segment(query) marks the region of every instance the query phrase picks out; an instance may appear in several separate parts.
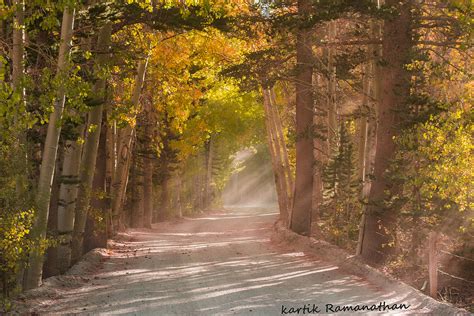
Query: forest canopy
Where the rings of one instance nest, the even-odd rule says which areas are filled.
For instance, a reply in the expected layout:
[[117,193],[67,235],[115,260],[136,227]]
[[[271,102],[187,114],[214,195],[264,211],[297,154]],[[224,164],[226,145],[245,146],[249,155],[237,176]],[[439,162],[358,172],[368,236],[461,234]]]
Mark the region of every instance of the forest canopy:
[[[4,309],[11,295],[40,285],[43,278],[65,272],[90,249],[107,246],[107,239],[128,228],[151,227],[153,223],[224,207],[222,193],[231,185],[238,173],[271,166],[271,180],[282,225],[299,234],[323,239],[354,253],[367,262],[402,278],[405,271],[414,286],[421,287],[427,275],[426,243],[434,233],[446,255],[439,257],[443,288],[457,288],[468,294],[443,298],[463,305],[472,296],[473,260],[474,127],[472,65],[473,16],[471,0],[354,1],[146,0],[88,1],[0,0],[0,283],[3,288]],[[254,155],[247,163],[235,163],[242,152]]]

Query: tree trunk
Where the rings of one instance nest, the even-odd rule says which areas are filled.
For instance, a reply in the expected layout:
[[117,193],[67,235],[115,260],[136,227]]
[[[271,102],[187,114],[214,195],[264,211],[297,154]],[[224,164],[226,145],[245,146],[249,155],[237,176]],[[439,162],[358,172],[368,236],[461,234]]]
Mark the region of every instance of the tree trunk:
[[[102,125],[103,105],[106,101],[105,90],[106,82],[105,78],[98,79],[94,87],[94,96],[100,98],[100,104],[96,106],[89,112],[87,133],[85,141],[81,164],[80,175],[80,182],[76,207],[72,245],[71,257],[72,263],[78,262],[83,253],[83,242],[85,226],[90,203],[92,186],[97,158],[98,148]],[[107,52],[111,36],[112,28],[111,24],[106,24],[99,33],[98,37],[97,48],[99,52]],[[106,64],[108,57],[108,53],[102,53],[97,58],[97,63],[100,67]]]
[[144,228],[151,228],[152,221],[153,207],[153,170],[154,166],[152,156],[151,158],[149,153],[144,159],[144,177],[143,181],[144,181],[143,187],[144,191]]
[[[328,124],[327,123],[328,130],[327,139],[328,149],[327,151],[330,156],[336,150],[337,146],[338,124],[337,119],[337,115],[336,88],[337,84],[335,58],[335,51],[334,47],[329,47],[327,52],[328,56],[328,62],[327,66],[328,78],[327,102]],[[328,25],[328,34],[329,42],[334,42],[336,37],[336,21],[330,21]]]
[[[11,55],[12,65],[12,79],[13,91],[20,94],[20,104],[15,115],[15,128],[19,131],[18,134],[22,136],[24,129],[17,125],[18,117],[24,114],[25,108],[25,98],[24,94],[25,92],[21,84],[22,79],[25,71],[24,59],[25,49],[25,37],[24,26],[25,4],[24,0],[13,0],[13,6],[16,6],[15,11],[15,16],[13,19],[13,42]],[[20,142],[20,139],[16,140]]]
[[161,199],[160,212],[157,216],[159,220],[164,220],[167,216],[169,212],[169,178],[170,177],[166,176],[163,181],[161,185]]
[[181,174],[177,174],[176,179],[177,190],[176,194],[177,194],[176,200],[177,208],[178,215],[177,216],[178,218],[182,218],[183,214],[182,208],[181,193],[183,189],[182,186]]
[[20,95],[20,98],[18,106],[14,115],[15,131],[16,136],[14,145],[14,149],[19,159],[21,157],[22,163],[21,168],[16,171],[16,192],[18,203],[18,208],[22,208],[21,201],[26,200],[25,192],[25,188],[27,181],[26,171],[28,162],[24,151],[26,140],[26,133],[25,135],[26,126],[22,126],[19,122],[21,116],[23,116],[26,111],[25,96],[25,90],[22,85],[22,79],[24,75],[24,43],[25,39],[24,24],[24,15],[25,5],[24,0],[14,0],[12,5],[16,6],[13,26],[12,39],[13,41],[11,59],[12,59],[12,78],[13,90]]
[[278,145],[276,137],[274,126],[271,115],[270,93],[267,88],[263,88],[263,93],[264,99],[263,103],[265,115],[265,122],[267,134],[268,143],[271,159],[273,172],[279,207],[280,213],[280,218],[286,225],[288,216],[288,207],[287,192],[285,182],[284,174],[282,174],[281,161],[281,154]]
[[[126,186],[128,177],[134,129],[129,125],[121,131],[118,147],[118,158],[116,170],[112,187],[112,198],[113,228],[115,234],[120,228],[120,218],[123,206],[124,195],[126,191]],[[138,105],[143,84],[148,60],[140,62],[138,66],[134,89],[131,101],[134,106]]]
[[[206,177],[204,172],[200,171],[196,176],[195,180],[196,198],[195,209],[199,211],[203,211],[205,206],[204,205],[204,197],[205,189],[204,191]],[[206,159],[204,151],[200,151],[197,155],[196,160],[196,162],[198,170],[205,170],[206,166]]]
[[[314,166],[313,181],[312,204],[313,222],[318,220],[320,215],[321,217],[320,210],[323,200],[323,191],[322,172],[324,164],[327,159],[327,144],[323,137],[324,137],[324,133],[321,129],[327,125],[327,111],[324,109],[325,105],[323,105],[323,109],[319,107],[315,103],[313,107],[313,122],[314,126],[320,129],[320,130],[314,132],[318,135],[313,138],[313,152]],[[321,87],[321,79],[319,75],[314,75],[315,88],[320,89]]]
[[[16,6],[15,15],[13,23],[13,41],[11,58],[12,62],[12,78],[13,90],[21,95],[20,101],[20,105],[15,115],[15,130],[16,134],[15,147],[15,151],[19,157],[25,158],[25,166],[16,172],[16,194],[18,203],[16,207],[21,208],[26,197],[25,194],[25,187],[27,183],[26,167],[27,161],[21,146],[26,143],[25,128],[18,124],[18,118],[25,110],[25,94],[21,84],[24,73],[24,43],[25,39],[24,32],[24,15],[25,5],[24,0],[14,0],[12,5]],[[18,267],[17,283],[21,289],[24,274],[24,264],[22,263]],[[0,32],[0,38],[5,38],[3,33],[3,22],[0,26],[2,29]],[[3,64],[0,67],[0,73],[4,73]]]
[[[106,193],[107,199],[106,208],[107,206],[106,215],[107,236],[108,238],[112,237],[113,230],[112,221],[112,188],[113,178],[115,170],[116,154],[116,144],[117,142],[115,121],[110,123],[108,119],[107,120],[106,128],[107,126],[106,141]],[[109,108],[107,111],[107,116],[109,116]]]
[[[360,119],[365,120],[360,129],[361,137],[359,147],[360,178],[362,182],[362,188],[360,197],[363,201],[367,201],[370,189],[371,181],[369,175],[373,174],[377,138],[376,137],[378,101],[380,103],[380,82],[381,70],[382,46],[378,44],[373,44],[368,47],[370,61],[367,66],[367,71],[364,80],[364,93],[366,93],[367,101],[366,115]],[[356,255],[360,255],[362,250],[362,243],[364,236],[367,207],[365,207],[364,212],[361,217],[359,227],[359,233],[356,251]],[[372,20],[370,23],[371,40],[378,41],[381,37],[381,22]]]
[[[362,184],[360,195],[360,197],[364,202],[367,199],[371,181],[368,179],[367,175],[373,171],[373,161],[375,148],[376,138],[375,132],[376,126],[374,103],[371,99],[378,100],[378,96],[374,93],[372,87],[378,84],[378,76],[376,76],[376,65],[371,61],[369,65],[367,65],[363,80],[363,90],[364,94],[363,101],[363,111],[366,112],[359,120],[358,129],[359,133],[358,146],[358,163],[359,179]],[[360,255],[362,249],[361,248],[364,231],[365,220],[366,216],[363,213],[360,220],[358,242],[356,251],[356,255]]]
[[144,185],[144,221],[143,226],[146,228],[151,228],[152,221],[153,205],[153,160],[150,158],[146,158],[145,161]]
[[358,120],[358,128],[357,126],[358,134],[358,177],[362,184],[364,182],[366,177],[367,163],[367,151],[368,129],[368,123],[369,119],[370,111],[369,111],[371,103],[370,98],[372,97],[370,93],[372,84],[371,77],[373,73],[371,70],[370,64],[364,66],[364,71],[362,80],[363,82],[363,96],[361,109],[362,115]]
[[[24,43],[25,39],[24,28],[24,13],[25,5],[24,0],[13,0],[13,6],[16,6],[14,19],[13,26],[12,39],[13,41],[11,57],[12,63],[12,78],[13,90],[20,93],[22,97],[20,102],[24,102],[23,93],[24,95],[24,90],[21,86],[21,82],[24,75]],[[18,115],[24,114],[20,112],[14,114]],[[20,110],[22,109],[20,106]]]
[[[64,158],[64,148],[58,148],[58,156],[54,176],[51,193],[48,221],[47,230],[48,235],[50,235],[54,238],[58,238],[57,232],[58,212],[59,202],[60,182],[62,175],[61,165]],[[45,256],[45,260],[43,266],[43,277],[46,278],[60,274],[59,269],[57,262],[57,247],[51,247],[47,249]]]
[[61,274],[67,271],[70,266],[71,256],[71,247],[72,235],[74,224],[74,217],[79,179],[80,160],[82,152],[82,145],[76,141],[68,140],[66,143],[64,153],[63,164],[59,196],[58,215],[58,222],[57,224],[59,240],[59,244],[57,248],[57,263],[58,269]]
[[[297,36],[297,64],[296,87],[296,132],[297,136],[296,145],[296,170],[295,191],[290,229],[299,234],[305,235],[309,235],[311,230],[312,195],[313,187],[313,146],[312,131],[313,111],[312,76],[313,69],[312,64],[312,42],[311,38],[312,30],[300,25]],[[308,19],[312,2],[308,0],[298,0],[298,12],[302,22]]]
[[[54,109],[49,118],[48,128],[43,152],[37,191],[36,204],[36,211],[35,222],[31,234],[31,238],[45,238],[49,211],[50,198],[56,160],[58,145],[61,128],[59,125],[61,119],[65,101],[65,87],[60,87],[57,94]],[[72,35],[74,16],[74,9],[68,7],[64,9],[61,30],[61,40],[58,59],[57,70],[57,76],[62,78],[67,72],[67,61],[71,46]],[[42,276],[43,256],[37,249],[30,252],[29,262],[29,266],[25,280],[25,289],[29,289],[34,288],[40,285]]]
[[[289,162],[288,153],[281,120],[278,110],[276,101],[276,97],[274,89],[270,89],[270,111],[272,120],[274,124],[277,138],[281,152],[282,173],[283,173],[286,182],[287,206],[287,215],[288,217],[291,210],[292,204],[292,198],[294,191],[294,181],[293,176]],[[286,223],[289,224],[289,216],[286,220]]]
[[93,196],[91,200],[91,207],[102,220],[99,222],[97,216],[88,215],[86,222],[84,238],[84,253],[96,248],[107,248],[107,224],[106,226],[107,212],[106,185],[106,138],[107,130],[105,121],[103,121],[100,136],[96,165],[92,187]]
[[151,228],[153,212],[153,185],[154,157],[153,139],[154,135],[154,129],[155,119],[153,109],[153,105],[148,101],[144,106],[144,133],[145,147],[143,161],[143,169],[144,175],[143,179],[144,209],[144,217],[143,226],[146,228]]
[[381,93],[377,111],[378,117],[376,153],[374,165],[374,179],[371,185],[368,199],[369,204],[365,213],[364,230],[360,246],[362,257],[368,261],[375,264],[382,263],[392,250],[390,233],[392,226],[396,220],[396,210],[386,205],[386,191],[391,195],[398,189],[390,183],[386,173],[394,156],[396,148],[394,141],[400,121],[400,106],[404,105],[409,94],[409,82],[410,74],[406,72],[405,65],[410,62],[410,52],[412,47],[411,18],[411,1],[401,3],[391,0],[386,3],[397,8],[397,16],[386,21],[384,25],[382,46],[383,52],[383,58],[386,64],[381,81]]
[[136,222],[136,218],[134,215],[136,210],[137,204],[136,200],[137,196],[137,187],[136,182],[137,184],[136,163],[136,155],[132,154],[130,161],[128,181],[123,204],[127,207],[123,210],[123,214],[121,215],[122,225],[125,227],[133,227],[137,226]]
[[212,190],[211,186],[212,180],[212,168],[214,156],[214,144],[213,137],[211,134],[206,149],[206,167],[205,184],[204,201],[204,205],[205,209],[207,209],[211,206],[212,200]]
[[137,152],[135,155],[135,179],[136,177],[135,185],[135,197],[134,195],[135,200],[133,212],[132,217],[132,227],[137,228],[142,228],[144,225],[144,178],[143,161],[143,157],[138,152],[139,146],[135,146],[137,147]]

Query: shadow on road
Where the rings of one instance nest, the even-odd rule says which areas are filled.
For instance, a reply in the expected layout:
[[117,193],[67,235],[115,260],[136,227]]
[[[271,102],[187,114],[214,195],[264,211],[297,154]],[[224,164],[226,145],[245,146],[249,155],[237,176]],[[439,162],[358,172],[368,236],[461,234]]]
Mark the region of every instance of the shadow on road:
[[317,304],[324,314],[325,304],[341,305],[374,304],[381,302],[412,304],[411,308],[420,305],[401,294],[377,288],[358,277],[344,273],[337,267],[316,258],[309,258],[302,253],[273,244],[270,240],[272,225],[277,215],[273,209],[255,208],[238,208],[225,213],[207,214],[199,218],[186,219],[177,223],[158,223],[150,230],[130,230],[131,241],[114,242],[111,254],[83,287],[63,290],[60,298],[46,303],[39,311],[50,313],[65,313],[179,315],[280,315],[283,306],[301,307],[306,304]]

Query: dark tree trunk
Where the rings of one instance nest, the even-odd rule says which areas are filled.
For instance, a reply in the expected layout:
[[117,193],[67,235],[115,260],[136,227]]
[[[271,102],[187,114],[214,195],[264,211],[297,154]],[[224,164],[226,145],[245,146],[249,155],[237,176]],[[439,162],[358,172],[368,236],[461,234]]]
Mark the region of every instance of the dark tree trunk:
[[371,185],[368,199],[369,204],[366,210],[364,229],[361,247],[361,254],[363,258],[374,264],[382,263],[391,252],[393,244],[390,231],[397,218],[397,210],[386,203],[388,197],[386,191],[391,196],[396,192],[397,188],[393,186],[387,177],[386,171],[389,167],[391,161],[394,157],[396,147],[394,141],[400,121],[401,107],[405,105],[409,94],[409,75],[404,66],[410,62],[410,55],[412,44],[411,24],[412,20],[411,11],[411,1],[401,2],[394,0],[390,0],[386,3],[397,8],[397,15],[385,22],[383,30],[383,62],[381,81],[381,93],[378,105],[378,126],[376,134],[377,140],[374,167],[374,179]]
[[144,214],[143,225],[147,228],[151,228],[152,221],[153,205],[153,183],[154,157],[153,142],[154,128],[153,128],[155,119],[153,113],[153,105],[148,103],[144,105],[145,126],[144,130],[145,136],[145,152],[143,160],[144,165],[143,169],[144,175],[143,179],[144,209]]
[[161,185],[161,203],[159,212],[157,217],[159,221],[162,221],[166,219],[169,214],[169,177],[165,176]]
[[[312,71],[313,73],[312,60],[311,29],[300,25],[297,36],[297,65],[296,88],[296,131],[297,135],[296,146],[296,170],[295,191],[290,229],[299,234],[306,235],[310,235],[311,225],[312,197],[313,185],[313,141],[312,136],[313,118],[313,114]],[[298,10],[301,20],[302,25],[307,18],[311,7],[311,1],[307,0],[298,0]]]

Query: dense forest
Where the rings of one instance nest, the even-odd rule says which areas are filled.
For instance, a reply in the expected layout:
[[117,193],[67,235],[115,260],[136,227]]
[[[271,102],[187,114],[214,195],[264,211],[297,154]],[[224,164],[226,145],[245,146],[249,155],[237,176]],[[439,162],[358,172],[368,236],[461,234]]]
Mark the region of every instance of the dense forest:
[[[8,309],[10,299],[20,292],[38,287],[44,278],[64,273],[92,248],[107,248],[107,240],[129,228],[151,228],[154,223],[222,208],[224,191],[230,186],[245,186],[251,177],[234,178],[246,168],[273,180],[276,197],[280,223],[297,234],[326,240],[441,300],[472,308],[474,293],[474,126],[472,69],[473,5],[470,0],[332,0],[257,1],[249,0],[59,0],[0,0],[0,279],[3,308]],[[435,256],[439,279],[434,290],[430,267]],[[247,163],[235,159],[244,152],[253,158]]]

